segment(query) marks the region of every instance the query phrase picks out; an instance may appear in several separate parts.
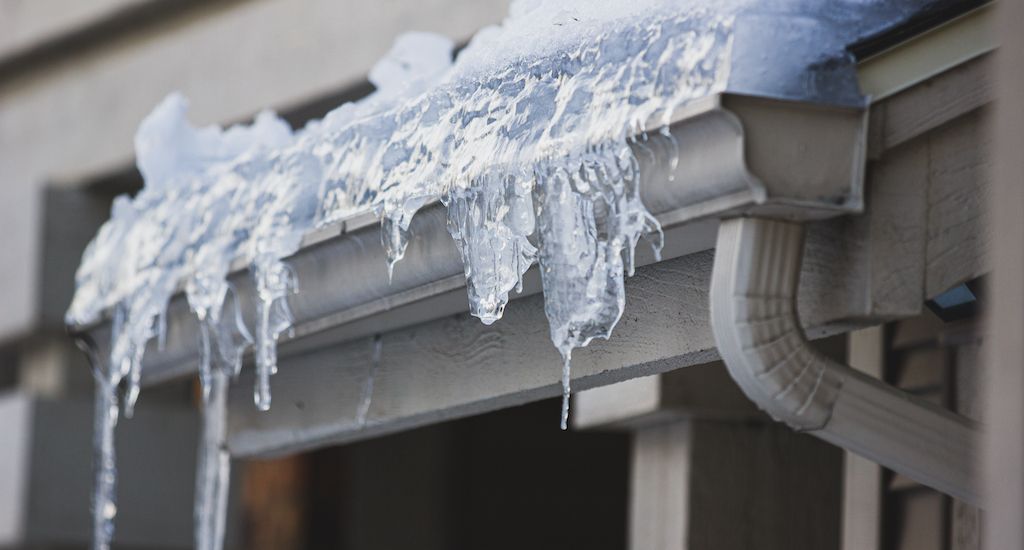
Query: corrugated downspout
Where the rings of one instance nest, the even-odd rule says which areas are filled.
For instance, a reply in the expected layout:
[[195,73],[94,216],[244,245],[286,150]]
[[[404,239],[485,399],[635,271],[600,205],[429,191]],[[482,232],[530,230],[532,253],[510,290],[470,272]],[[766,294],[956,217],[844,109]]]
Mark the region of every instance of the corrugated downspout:
[[749,398],[773,418],[863,456],[919,482],[974,505],[981,505],[973,469],[978,429],[970,420],[935,406],[819,354],[809,346],[797,317],[796,294],[802,258],[804,229],[801,223],[755,218],[733,218],[720,223],[710,294],[711,322],[718,349],[730,373]]

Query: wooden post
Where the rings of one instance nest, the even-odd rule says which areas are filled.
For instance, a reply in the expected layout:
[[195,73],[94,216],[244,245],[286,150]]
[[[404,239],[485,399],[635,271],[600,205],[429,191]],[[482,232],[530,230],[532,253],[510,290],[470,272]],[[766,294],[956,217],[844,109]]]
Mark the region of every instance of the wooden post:
[[574,414],[575,428],[627,429],[633,432],[629,527],[629,549],[638,550],[825,549],[838,548],[841,451],[811,437],[794,432],[758,413],[728,376],[723,364],[715,362],[585,392],[577,396]]
[[1024,548],[1024,480],[1021,475],[1024,462],[1024,398],[1024,243],[1024,181],[1024,106],[1021,101],[1024,96],[1024,35],[1019,31],[1024,18],[1024,2],[1002,2],[997,5],[1001,47],[997,52],[997,102],[994,120],[995,141],[995,165],[991,196],[992,258],[993,269],[988,331],[991,341],[988,351],[986,414],[987,437],[984,461],[986,484],[985,544],[992,549]]
[[[842,539],[842,550],[878,550],[880,539],[882,477],[882,468],[874,462],[850,452],[844,452],[844,473]],[[882,377],[884,356],[884,327],[878,326],[849,333],[848,354],[849,365],[874,377]]]

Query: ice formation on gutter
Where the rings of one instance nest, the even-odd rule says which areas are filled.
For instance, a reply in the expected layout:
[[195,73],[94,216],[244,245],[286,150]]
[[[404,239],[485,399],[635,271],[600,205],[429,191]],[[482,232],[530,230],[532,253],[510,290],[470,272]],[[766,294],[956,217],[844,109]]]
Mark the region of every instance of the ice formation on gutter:
[[[142,122],[136,137],[136,152],[145,187],[134,198],[118,197],[111,217],[88,247],[77,275],[78,288],[66,319],[71,326],[94,323],[113,311],[111,354],[98,362],[96,548],[108,548],[115,515],[113,433],[118,414],[118,388],[124,384],[124,413],[130,417],[138,394],[144,349],[152,339],[163,339],[163,320],[171,296],[182,288],[201,326],[200,369],[205,404],[196,511],[198,548],[219,548],[224,507],[228,462],[224,442],[224,394],[229,378],[239,371],[245,350],[253,345],[257,375],[254,397],[258,409],[270,407],[270,377],[276,370],[276,340],[292,324],[287,297],[302,286],[286,262],[308,231],[371,208],[382,217],[382,236],[391,266],[404,255],[410,221],[418,208],[438,200],[448,207],[448,226],[464,261],[472,314],[489,324],[497,320],[527,269],[538,263],[552,339],[564,359],[563,394],[568,400],[570,352],[597,337],[608,338],[624,306],[623,276],[633,269],[633,251],[642,235],[660,235],[658,224],[639,201],[638,164],[629,143],[644,133],[646,123],[665,124],[674,107],[722,88],[725,83],[733,17],[668,0],[549,3],[517,1],[502,26],[482,30],[452,64],[450,40],[427,34],[405,34],[369,75],[378,91],[361,101],[345,104],[296,133],[271,112],[262,113],[248,126],[194,128],[185,120],[187,101],[171,94]],[[241,259],[249,265],[258,291],[256,326],[246,327],[227,277],[232,265]]]

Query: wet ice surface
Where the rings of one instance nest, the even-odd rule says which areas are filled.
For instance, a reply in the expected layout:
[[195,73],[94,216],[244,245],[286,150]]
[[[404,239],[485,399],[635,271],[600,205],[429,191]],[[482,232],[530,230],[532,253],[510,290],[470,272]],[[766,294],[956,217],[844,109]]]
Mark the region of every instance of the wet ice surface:
[[[650,122],[663,124],[674,107],[720,88],[724,83],[732,17],[654,1],[625,3],[568,2],[555,9],[537,2],[517,2],[504,26],[482,30],[452,64],[450,40],[428,34],[406,34],[369,75],[379,91],[295,132],[272,113],[261,113],[250,126],[194,128],[186,120],[187,100],[173,93],[143,121],[136,137],[136,153],[146,186],[134,198],[118,197],[110,218],[87,249],[77,276],[78,288],[66,321],[84,326],[114,311],[111,348],[97,400],[110,414],[97,416],[98,448],[96,548],[104,548],[113,520],[113,427],[117,414],[118,387],[124,385],[124,413],[129,417],[138,394],[143,355],[149,341],[163,337],[162,321],[170,298],[181,286],[200,324],[200,379],[203,385],[204,423],[196,501],[197,547],[220,547],[228,467],[224,441],[224,391],[251,345],[256,369],[255,405],[263,411],[271,406],[270,378],[277,369],[276,339],[293,324],[287,298],[302,287],[287,261],[308,231],[369,209],[382,216],[382,238],[392,265],[404,255],[412,215],[424,205],[439,200],[448,207],[448,227],[464,262],[472,313],[487,324],[497,321],[527,268],[539,265],[553,344],[563,356],[563,428],[568,409],[570,355],[574,349],[610,335],[624,308],[623,273],[632,270],[633,249],[641,237],[661,230],[639,200],[638,164],[628,143]],[[226,276],[238,258],[248,263],[256,284],[258,318],[247,327]],[[372,369],[356,419],[365,424],[372,391]]]
[[[516,56],[501,47],[509,30],[484,30],[448,69],[452,43],[426,34],[400,38],[394,53],[371,73],[381,90],[363,101],[343,106],[295,134],[273,115],[263,112],[251,126],[195,129],[185,121],[187,102],[172,94],[142,123],[136,140],[139,164],[147,185],[134,199],[119,197],[109,220],[88,249],[78,274],[78,290],[66,320],[72,324],[88,324],[112,308],[119,318],[110,358],[127,379],[126,411],[134,401],[143,352],[148,342],[160,333],[160,320],[173,293],[183,282],[188,301],[209,335],[236,334],[211,347],[244,348],[251,327],[259,381],[254,398],[261,409],[269,406],[268,376],[276,370],[276,338],[292,324],[287,299],[301,284],[285,263],[308,231],[370,208],[383,216],[383,236],[392,263],[403,256],[410,219],[422,205],[439,200],[449,206],[449,229],[464,259],[473,313],[487,323],[496,321],[527,268],[539,261],[549,305],[553,339],[563,354],[597,336],[606,336],[621,307],[621,271],[640,235],[658,228],[637,197],[636,162],[626,140],[688,99],[705,95],[721,83],[730,19],[702,12],[668,15],[650,12],[615,26],[606,21],[585,21],[564,11],[537,10],[549,16],[548,26],[587,29],[587,41],[571,43],[572,30],[561,33],[558,43],[532,57]],[[224,311],[229,266],[239,257],[250,263],[258,294],[258,318],[254,327],[238,326],[239,316]],[[415,51],[417,65],[401,59]],[[513,17],[507,28],[525,26]],[[540,18],[528,10],[520,19]]]

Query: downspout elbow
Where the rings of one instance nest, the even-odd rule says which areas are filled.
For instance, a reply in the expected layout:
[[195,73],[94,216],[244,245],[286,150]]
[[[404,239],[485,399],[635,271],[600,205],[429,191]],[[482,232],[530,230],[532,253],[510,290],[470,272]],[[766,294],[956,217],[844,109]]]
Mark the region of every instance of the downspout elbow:
[[864,456],[931,487],[976,505],[980,502],[973,474],[976,427],[970,420],[937,407],[828,358],[810,347],[799,322],[796,309],[796,295],[802,261],[804,228],[801,223],[755,218],[724,219],[720,225],[710,292],[711,323],[719,352],[731,375],[747,396],[771,417],[799,431],[804,431]]
[[803,229],[801,224],[752,218],[725,220],[720,226],[711,289],[711,321],[718,349],[734,380],[755,403],[773,418],[799,431],[818,430],[826,425],[842,384],[842,379],[832,362],[809,346],[800,327],[795,310],[797,286],[803,246]]

